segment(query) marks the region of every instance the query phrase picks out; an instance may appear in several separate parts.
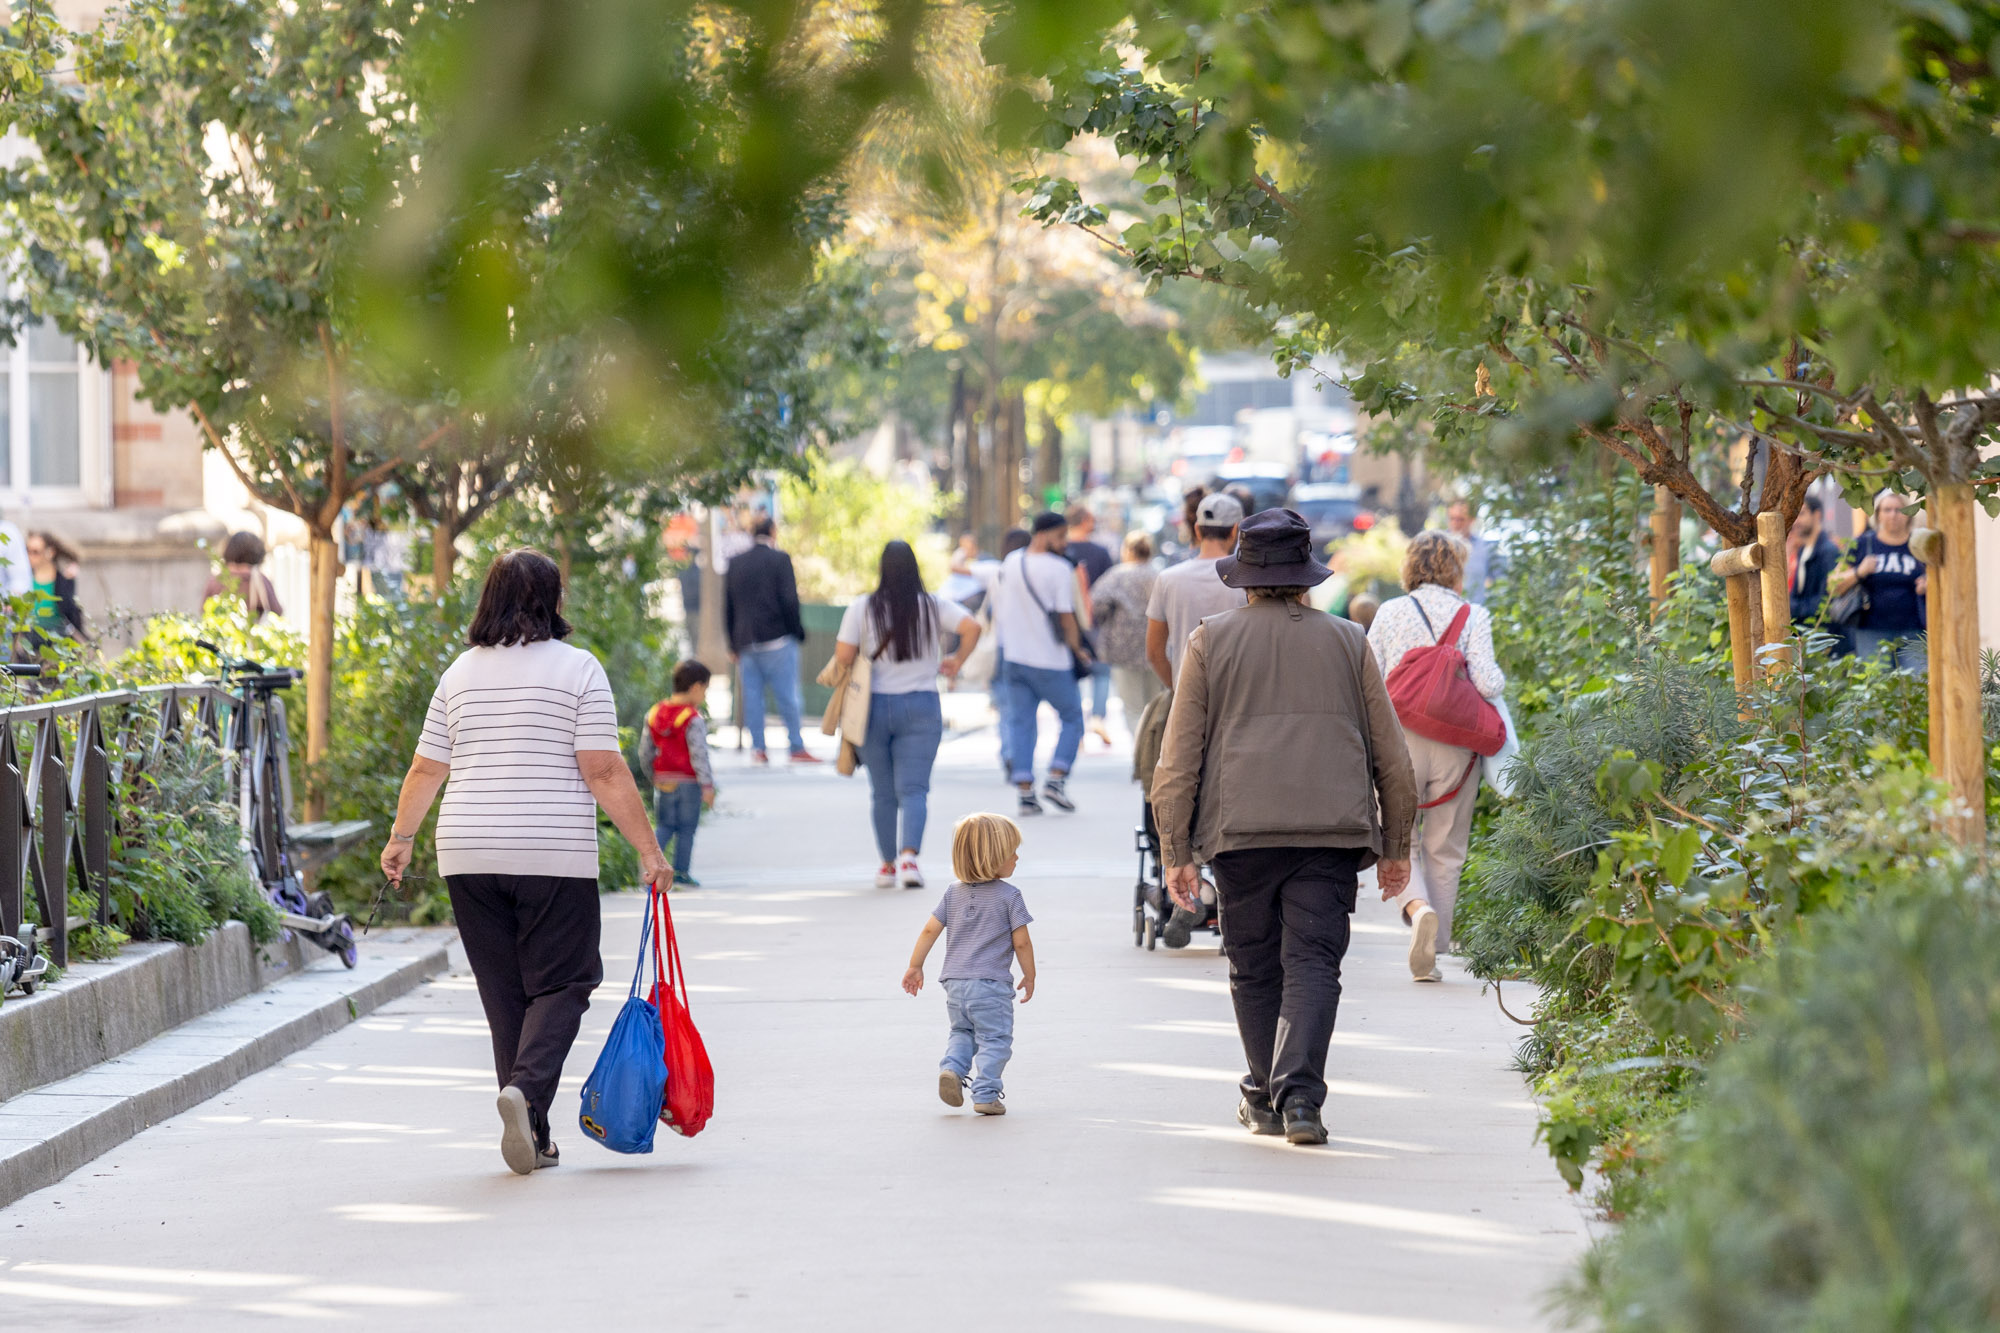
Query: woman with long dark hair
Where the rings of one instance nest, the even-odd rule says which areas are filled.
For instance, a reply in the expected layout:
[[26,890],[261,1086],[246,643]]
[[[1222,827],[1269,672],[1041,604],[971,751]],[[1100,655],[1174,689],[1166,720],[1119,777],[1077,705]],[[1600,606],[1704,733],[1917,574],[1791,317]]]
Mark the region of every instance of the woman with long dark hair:
[[[925,826],[931,770],[944,732],[937,677],[954,677],[980,639],[980,625],[961,605],[926,591],[914,551],[906,541],[892,540],[886,544],[880,560],[877,589],[847,606],[837,637],[835,661],[848,666],[865,653],[870,667],[870,705],[862,756],[872,788],[874,830],[881,862],[875,881],[877,887],[923,888],[918,861]],[[942,635],[954,632],[961,636],[956,653],[943,659]]]

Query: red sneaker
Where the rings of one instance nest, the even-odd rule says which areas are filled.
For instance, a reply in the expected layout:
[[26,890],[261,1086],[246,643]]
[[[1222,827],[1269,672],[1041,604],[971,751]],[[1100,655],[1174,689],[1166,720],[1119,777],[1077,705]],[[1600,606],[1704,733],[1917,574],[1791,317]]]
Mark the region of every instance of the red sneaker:
[[822,762],[818,757],[805,750],[795,750],[790,755],[790,761],[796,764],[816,764]]
[[769,761],[768,753],[762,750],[755,750],[753,753],[753,763],[760,765],[768,765]]

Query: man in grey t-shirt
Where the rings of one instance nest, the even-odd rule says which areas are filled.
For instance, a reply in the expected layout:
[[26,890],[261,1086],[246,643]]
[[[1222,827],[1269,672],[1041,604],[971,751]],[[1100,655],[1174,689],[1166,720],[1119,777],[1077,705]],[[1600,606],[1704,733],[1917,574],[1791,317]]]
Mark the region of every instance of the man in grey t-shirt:
[[1206,496],[1197,509],[1196,534],[1199,544],[1197,555],[1160,573],[1148,605],[1147,659],[1164,684],[1172,688],[1188,638],[1204,617],[1246,605],[1246,594],[1223,583],[1216,572],[1216,561],[1232,553],[1243,514],[1242,504],[1225,492]]

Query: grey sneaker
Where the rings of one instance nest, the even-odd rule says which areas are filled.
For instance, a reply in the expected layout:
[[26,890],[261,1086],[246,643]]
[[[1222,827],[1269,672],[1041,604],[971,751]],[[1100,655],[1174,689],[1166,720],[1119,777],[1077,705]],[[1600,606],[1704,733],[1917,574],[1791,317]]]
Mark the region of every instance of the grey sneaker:
[[1075,803],[1066,795],[1066,777],[1051,776],[1045,780],[1042,792],[1043,799],[1058,809],[1072,814],[1076,809]]
[[538,1147],[536,1151],[536,1169],[552,1168],[560,1165],[560,1155],[558,1147],[551,1140],[544,1145]]
[[1413,978],[1420,981],[1430,980],[1435,968],[1439,917],[1427,903],[1416,906],[1410,922],[1412,932],[1408,963]]
[[938,1088],[940,1099],[946,1104],[953,1107],[960,1107],[964,1104],[963,1079],[951,1069],[940,1069],[938,1080]]
[[993,1102],[975,1103],[974,1109],[978,1114],[988,1116],[1002,1116],[1006,1114],[1006,1108],[1001,1102],[995,1101]]
[[509,1085],[499,1092],[496,1104],[502,1123],[501,1153],[508,1167],[518,1175],[531,1175],[538,1165],[535,1136],[529,1104],[519,1088]]
[[1017,817],[1033,817],[1040,816],[1045,813],[1043,808],[1031,789],[1020,789],[1017,810]]

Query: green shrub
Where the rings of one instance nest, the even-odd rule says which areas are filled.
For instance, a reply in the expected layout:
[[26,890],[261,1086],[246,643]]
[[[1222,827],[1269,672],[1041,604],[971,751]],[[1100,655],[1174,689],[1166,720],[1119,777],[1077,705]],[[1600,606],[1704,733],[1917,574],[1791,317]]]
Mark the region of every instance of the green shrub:
[[165,745],[144,769],[128,777],[112,848],[112,882],[121,920],[130,923],[134,936],[194,944],[226,920],[241,920],[259,944],[277,937],[278,918],[251,876],[243,853],[237,815],[230,802],[226,752],[199,737],[190,737],[183,743]]
[[1768,962],[1747,994],[1752,1034],[1714,1061],[1705,1096],[1678,1131],[1651,1212],[1627,1224],[1596,1253],[1572,1296],[1572,1313],[1616,1333],[1784,1333],[1788,1330],[1989,1329],[2000,1311],[2000,1201],[1994,1186],[2000,1155],[2000,988],[1994,984],[1993,959],[2000,956],[2000,903],[1979,869],[1947,853],[1905,861],[1874,898],[1821,918]]

